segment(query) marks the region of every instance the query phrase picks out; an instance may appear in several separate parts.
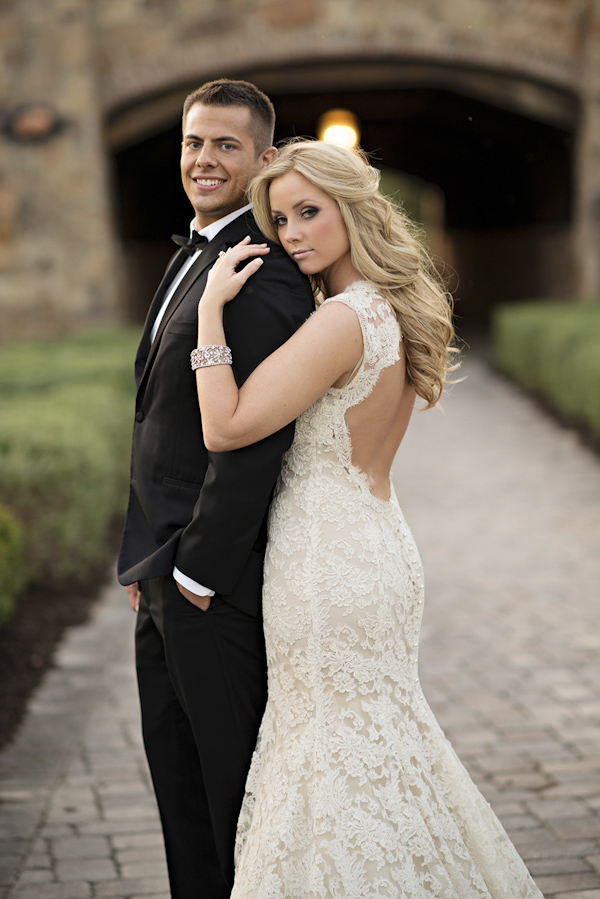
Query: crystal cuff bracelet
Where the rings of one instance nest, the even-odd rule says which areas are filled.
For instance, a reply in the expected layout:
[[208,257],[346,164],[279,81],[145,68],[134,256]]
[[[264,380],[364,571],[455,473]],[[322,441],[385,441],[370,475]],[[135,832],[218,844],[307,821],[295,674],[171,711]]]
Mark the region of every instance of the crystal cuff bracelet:
[[232,354],[229,346],[217,345],[206,345],[193,350],[190,355],[192,372],[200,368],[223,364],[232,364]]

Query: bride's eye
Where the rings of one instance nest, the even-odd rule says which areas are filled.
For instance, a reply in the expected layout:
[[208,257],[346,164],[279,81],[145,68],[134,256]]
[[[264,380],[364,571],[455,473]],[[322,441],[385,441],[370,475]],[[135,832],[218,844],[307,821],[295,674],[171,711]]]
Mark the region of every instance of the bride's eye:
[[319,211],[316,207],[307,207],[303,209],[301,214],[303,218],[311,218],[315,216]]
[[276,227],[280,227],[286,224],[287,220],[285,216],[276,216],[272,218],[274,222],[276,226]]

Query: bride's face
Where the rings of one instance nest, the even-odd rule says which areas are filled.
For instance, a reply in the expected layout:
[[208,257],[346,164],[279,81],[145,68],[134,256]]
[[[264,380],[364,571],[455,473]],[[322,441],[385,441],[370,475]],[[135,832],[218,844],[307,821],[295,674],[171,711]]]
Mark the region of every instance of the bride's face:
[[321,274],[328,289],[332,287],[336,292],[348,285],[338,283],[346,279],[355,280],[350,259],[350,246],[346,229],[337,204],[331,197],[298,172],[291,172],[271,182],[269,193],[271,213],[277,228],[279,240],[286,251],[296,262],[303,273],[307,275]]

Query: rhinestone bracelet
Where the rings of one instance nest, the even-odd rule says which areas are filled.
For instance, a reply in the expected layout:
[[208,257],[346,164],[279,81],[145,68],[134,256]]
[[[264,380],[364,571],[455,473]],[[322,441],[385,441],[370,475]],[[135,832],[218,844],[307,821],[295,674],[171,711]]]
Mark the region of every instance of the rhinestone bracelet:
[[232,354],[229,346],[217,345],[206,345],[193,350],[190,355],[192,372],[200,368],[223,364],[232,364]]

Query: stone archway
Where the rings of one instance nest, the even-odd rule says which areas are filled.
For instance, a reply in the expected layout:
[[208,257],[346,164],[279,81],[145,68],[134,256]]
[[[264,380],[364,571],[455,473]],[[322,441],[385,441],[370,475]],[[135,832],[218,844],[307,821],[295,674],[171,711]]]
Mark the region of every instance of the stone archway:
[[[513,74],[439,63],[355,60],[239,73],[270,93],[277,111],[277,140],[296,135],[314,135],[319,114],[338,105],[353,110],[361,121],[363,147],[381,164],[410,174],[439,187],[444,193],[447,261],[457,272],[458,313],[468,320],[485,321],[493,303],[513,298],[568,295],[573,285],[572,239],[574,134],[577,122],[577,99],[569,91]],[[188,225],[190,210],[179,184],[178,164],[181,102],[188,90],[196,86],[196,82],[120,110],[107,119],[106,136],[112,149],[119,191],[119,221],[132,283],[137,284],[137,294],[130,294],[130,314],[140,318],[148,303],[148,297],[172,248],[167,235]]]

